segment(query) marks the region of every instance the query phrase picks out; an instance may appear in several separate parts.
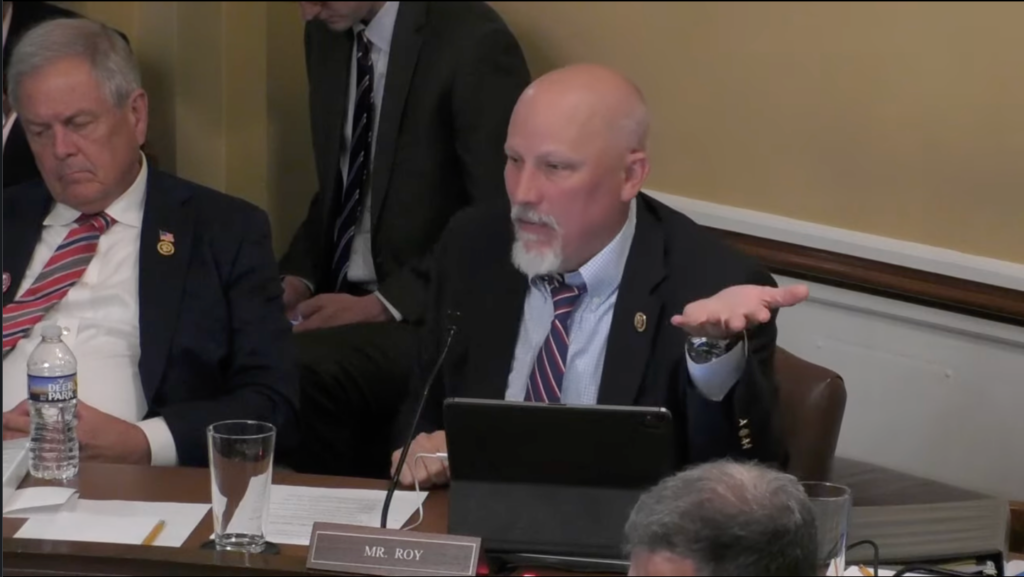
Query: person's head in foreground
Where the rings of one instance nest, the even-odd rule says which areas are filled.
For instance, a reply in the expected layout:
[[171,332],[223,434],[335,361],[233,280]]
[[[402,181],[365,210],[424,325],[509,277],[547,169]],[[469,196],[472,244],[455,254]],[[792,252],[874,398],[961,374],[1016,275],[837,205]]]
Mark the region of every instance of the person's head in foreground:
[[516,266],[529,277],[577,270],[609,244],[622,229],[628,218],[631,202],[639,192],[649,172],[646,144],[649,120],[644,97],[636,86],[618,72],[602,66],[581,63],[556,70],[534,81],[522,94],[513,112],[507,135],[505,181],[512,208],[515,239],[512,256]]
[[23,124],[28,141],[48,189],[57,201],[83,213],[94,214],[104,211],[136,181],[142,165],[141,146],[145,142],[148,123],[148,104],[135,58],[127,43],[117,32],[97,22],[78,18],[50,20],[26,33],[15,50],[7,73],[12,104]]
[[723,461],[697,466],[667,479],[643,496],[635,507],[626,528],[626,543],[631,562],[630,575],[722,576],[727,575],[754,575],[771,576],[816,574],[817,534],[813,509],[807,495],[794,477],[763,466]]

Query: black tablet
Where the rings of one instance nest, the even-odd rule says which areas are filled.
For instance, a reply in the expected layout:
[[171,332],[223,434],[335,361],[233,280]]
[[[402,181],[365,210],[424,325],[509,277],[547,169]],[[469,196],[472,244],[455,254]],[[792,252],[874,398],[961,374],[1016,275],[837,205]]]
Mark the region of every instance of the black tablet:
[[673,473],[676,460],[673,416],[666,409],[645,407],[584,406],[453,398],[445,401],[444,418],[451,477],[449,500],[449,533],[482,537],[487,552],[621,558],[623,529],[632,509],[642,492]]

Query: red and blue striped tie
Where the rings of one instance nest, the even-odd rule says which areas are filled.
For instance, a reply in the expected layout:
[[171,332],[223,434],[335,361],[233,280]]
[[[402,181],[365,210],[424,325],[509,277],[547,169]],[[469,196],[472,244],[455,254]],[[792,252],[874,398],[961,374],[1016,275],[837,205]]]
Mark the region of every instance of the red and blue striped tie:
[[63,298],[84,274],[96,252],[101,235],[117,222],[105,213],[95,215],[82,215],[74,222],[77,226],[68,233],[47,262],[29,289],[9,305],[3,308],[3,354],[5,358],[21,339],[30,334],[35,325]]
[[586,291],[586,287],[576,287],[566,284],[562,275],[547,278],[554,309],[554,315],[548,337],[541,346],[529,380],[529,386],[526,397],[526,402],[560,403],[563,379],[566,371],[570,337],[569,320],[578,301]]

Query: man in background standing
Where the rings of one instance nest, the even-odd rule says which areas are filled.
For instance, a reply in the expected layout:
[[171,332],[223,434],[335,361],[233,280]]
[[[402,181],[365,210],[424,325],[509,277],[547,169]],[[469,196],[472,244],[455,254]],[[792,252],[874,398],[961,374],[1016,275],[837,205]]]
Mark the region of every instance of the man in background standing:
[[406,393],[416,351],[414,327],[424,318],[432,248],[453,215],[474,204],[508,205],[503,189],[503,144],[513,105],[531,79],[522,51],[500,16],[484,2],[302,2],[313,142],[319,185],[306,217],[281,262],[287,312],[295,325],[300,350],[304,451],[295,467],[308,472],[360,476],[387,476],[391,424]]

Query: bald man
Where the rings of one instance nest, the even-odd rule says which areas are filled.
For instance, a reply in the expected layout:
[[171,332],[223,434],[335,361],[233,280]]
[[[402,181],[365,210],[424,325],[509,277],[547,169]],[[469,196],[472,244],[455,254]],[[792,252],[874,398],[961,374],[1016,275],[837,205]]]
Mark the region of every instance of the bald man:
[[[442,411],[444,398],[454,397],[586,405],[631,405],[667,408],[677,424],[678,466],[728,457],[785,466],[786,452],[775,434],[776,392],[772,369],[778,309],[807,299],[807,287],[779,289],[765,269],[689,219],[640,191],[650,170],[647,148],[648,114],[643,95],[631,82],[613,70],[591,65],[578,65],[548,73],[531,84],[516,103],[507,135],[505,181],[512,211],[477,209],[455,219],[440,242],[431,306],[414,383],[421,384],[440,354],[448,311],[460,312],[458,331],[417,425],[411,455],[447,452]],[[409,459],[402,470],[401,484],[440,485],[448,482],[447,463],[439,459]],[[419,394],[410,396],[394,440],[393,474],[404,440],[413,424]]]

